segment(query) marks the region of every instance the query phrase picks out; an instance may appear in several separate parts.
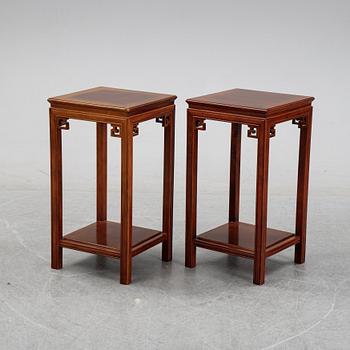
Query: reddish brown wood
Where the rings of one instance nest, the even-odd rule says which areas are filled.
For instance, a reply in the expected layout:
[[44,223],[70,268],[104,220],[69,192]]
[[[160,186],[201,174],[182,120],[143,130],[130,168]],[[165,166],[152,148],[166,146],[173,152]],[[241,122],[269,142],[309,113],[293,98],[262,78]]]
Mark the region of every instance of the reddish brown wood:
[[[166,234],[166,239],[162,245],[162,261],[172,261],[172,238],[173,216],[173,198],[174,176],[174,158],[175,136],[175,109],[173,112],[163,118],[164,136],[164,158],[163,162],[164,166],[163,175],[163,213],[162,224],[163,230]],[[165,118],[168,122],[164,123]]]
[[229,207],[229,221],[234,222],[239,221],[239,215],[240,193],[240,169],[241,147],[241,124],[235,123],[231,123],[231,141],[230,164],[230,184]]
[[[240,170],[241,148],[241,124],[235,123],[231,123],[231,140],[230,163],[230,176],[229,199],[229,222],[239,222],[240,191]],[[229,235],[230,243],[237,244],[236,235]]]
[[263,122],[257,131],[258,141],[257,159],[256,194],[255,232],[255,246],[254,269],[254,276],[253,280],[255,284],[263,284],[265,279],[266,240],[267,220],[268,181],[268,173],[269,151],[269,147],[270,131],[268,122]]
[[[107,88],[96,88],[84,91],[49,99],[50,105],[51,171],[51,202],[52,238],[52,268],[62,268],[62,247],[102,255],[120,258],[120,282],[127,285],[131,282],[132,268],[132,257],[157,244],[163,243],[163,260],[171,261],[172,247],[173,193],[175,107],[173,103],[177,96]],[[97,193],[96,206],[97,223],[62,237],[62,173],[61,130],[68,128],[67,118],[96,122]],[[164,149],[163,232],[141,228],[132,227],[132,217],[133,137],[139,134],[139,123],[160,117],[165,118],[170,122],[165,126]],[[121,137],[121,155],[122,160],[121,181],[121,224],[107,222],[107,124],[111,124],[112,128],[111,136]]]
[[196,266],[196,248],[195,244],[196,232],[197,208],[197,178],[198,156],[198,127],[200,127],[200,121],[191,115],[190,111],[188,111],[187,116],[187,158],[186,193],[186,245],[185,266],[192,268]]
[[279,252],[283,250],[299,243],[300,241],[300,239],[298,235],[292,234],[290,237],[283,240],[270,247],[266,248],[266,257],[268,257],[278,253]]
[[87,112],[83,107],[81,111],[78,106],[73,106],[69,105],[65,108],[50,108],[58,115],[65,116],[69,118],[80,120],[105,123],[110,124],[115,124],[127,119],[132,119],[133,123],[137,123],[153,119],[157,116],[165,114],[171,112],[173,109],[173,104],[162,107],[130,116],[125,117],[118,114],[111,114],[107,111],[96,110],[94,111],[88,110]]
[[[229,222],[206,232],[198,235],[196,239],[199,240],[205,240],[214,241],[225,245],[233,249],[237,246],[245,249],[250,251],[252,255],[254,255],[255,247],[255,225],[241,222]],[[294,234],[289,232],[268,228],[266,235],[266,248],[269,248],[282,241],[286,239],[294,236]],[[230,241],[232,236],[236,237],[235,238],[236,244],[232,244]]]
[[97,157],[96,162],[97,166],[96,177],[96,188],[97,202],[96,207],[97,217],[97,221],[105,221],[107,218],[107,125],[103,123],[96,123],[96,155]]
[[132,256],[132,195],[133,173],[133,126],[130,122],[126,122],[122,125],[121,140],[121,245],[120,268],[120,283],[124,284],[128,284],[131,282]]
[[50,108],[50,148],[51,170],[51,267],[54,269],[62,269],[62,249],[59,243],[62,236],[63,229],[62,218],[62,206],[63,208],[62,199],[62,151],[61,136],[60,121]]
[[147,92],[104,87],[99,87],[54,97],[48,99],[52,107],[77,110],[83,112],[85,111],[101,113],[123,117],[128,117],[173,104],[176,97],[175,95],[171,95]]
[[[229,254],[254,259],[255,253],[255,225],[239,222],[228,223],[201,234],[196,237],[195,242],[195,246]],[[282,250],[287,248],[300,242],[300,238],[292,233],[268,228],[267,230],[266,257],[270,256],[277,253]],[[236,243],[232,243],[233,240]]]
[[[113,257],[120,257],[121,247],[121,224],[109,221],[98,221],[94,223],[64,236],[61,242],[61,246],[81,250],[81,247],[89,248],[88,252],[93,249],[100,250],[100,254]],[[145,242],[149,242],[150,239],[159,238],[163,238],[163,233],[158,231],[141,227],[133,226],[132,229],[132,250],[140,248]]]
[[254,258],[254,254],[249,250],[243,247],[235,245],[231,245],[231,246],[212,240],[208,240],[198,239],[199,238],[195,239],[194,244],[198,247],[199,247],[219,252],[225,253],[231,255],[247,258],[251,258],[252,259]]
[[310,108],[309,112],[304,119],[301,120],[300,127],[299,161],[298,170],[297,200],[296,213],[296,235],[300,237],[300,243],[295,246],[295,263],[301,264],[305,262],[306,231],[307,217],[308,191],[309,168],[311,140],[312,118],[312,108]]
[[305,96],[267,92],[263,91],[240,89],[234,89],[188,99],[187,101],[190,108],[204,109],[224,112],[241,114],[251,116],[267,117],[273,114],[282,112],[286,110],[290,110],[305,106],[309,106],[314,98],[309,96]]
[[[189,106],[187,124],[187,149],[186,252],[186,266],[195,267],[195,246],[226,253],[254,259],[254,283],[263,285],[265,276],[265,261],[267,257],[291,246],[296,245],[295,262],[302,263],[305,258],[305,253],[308,175],[311,133],[311,104],[314,97],[273,93],[248,90],[235,89],[187,100]],[[229,223],[196,237],[197,160],[198,146],[198,133],[196,125],[196,121],[205,119],[223,121],[232,123],[231,136],[230,192],[229,209]],[[271,229],[267,229],[268,173],[269,147],[270,137],[276,136],[276,125],[282,122],[294,120],[301,127],[300,142],[297,205],[296,234]],[[247,136],[257,140],[258,145],[257,160],[256,210],[255,225],[244,226],[245,224],[239,223],[239,199],[241,124],[249,126]]]
[[135,247],[132,248],[132,256],[133,256],[137,255],[146,250],[151,248],[156,245],[163,242],[167,239],[166,234],[167,233],[160,233],[150,238],[149,238],[141,243]]

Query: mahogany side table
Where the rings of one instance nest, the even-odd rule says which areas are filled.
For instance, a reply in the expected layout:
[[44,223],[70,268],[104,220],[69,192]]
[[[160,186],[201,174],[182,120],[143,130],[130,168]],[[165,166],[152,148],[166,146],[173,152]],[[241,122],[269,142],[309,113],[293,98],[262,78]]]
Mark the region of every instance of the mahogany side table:
[[[199,247],[242,257],[254,259],[254,283],[260,285],[264,283],[265,275],[265,259],[295,244],[295,263],[302,264],[305,260],[305,251],[310,147],[312,115],[312,97],[238,89],[234,89],[186,100],[189,106],[187,114],[187,155],[186,204],[186,251],[185,266],[192,268],[196,266],[196,248]],[[197,213],[197,174],[198,130],[206,130],[206,119],[231,123],[231,147],[229,208],[228,223],[201,234],[197,235],[196,231]],[[269,149],[270,138],[276,136],[276,125],[290,120],[300,128],[300,136],[295,233],[285,232],[267,227],[268,181]],[[257,139],[257,161],[255,225],[239,222],[240,180],[241,134],[242,124],[248,126],[247,136]]]
[[[169,262],[172,258],[173,187],[174,175],[174,160],[175,96],[162,94],[102,87],[98,87],[48,99],[50,106],[51,180],[51,266],[55,269],[62,269],[62,249],[66,248],[120,259],[120,284],[130,284],[132,277],[132,257],[162,242],[162,259]],[[96,123],[97,177],[96,222],[88,226],[63,236],[62,213],[62,161],[61,132],[69,129],[69,119],[77,119]],[[162,231],[132,226],[133,137],[138,136],[140,123],[152,119],[164,126],[163,218]],[[111,125],[110,135],[121,139],[121,224],[107,221],[107,126]]]

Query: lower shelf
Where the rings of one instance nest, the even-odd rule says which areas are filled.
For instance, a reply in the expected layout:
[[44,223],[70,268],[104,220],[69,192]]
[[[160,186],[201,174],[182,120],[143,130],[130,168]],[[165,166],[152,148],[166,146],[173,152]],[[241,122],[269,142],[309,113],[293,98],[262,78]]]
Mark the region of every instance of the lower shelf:
[[[254,258],[255,236],[255,225],[239,222],[232,222],[223,225],[201,234],[197,236],[195,242],[196,246],[208,249],[250,258]],[[296,244],[300,241],[299,237],[289,232],[288,232],[267,228],[266,247],[266,256],[270,256],[284,249]]]
[[[61,239],[60,244],[63,247],[91,253],[101,255],[119,258],[120,257],[121,225],[118,223],[107,221],[99,221],[66,235]],[[132,234],[132,256],[136,255],[163,241],[165,237],[164,233],[155,230],[134,226],[133,225]]]

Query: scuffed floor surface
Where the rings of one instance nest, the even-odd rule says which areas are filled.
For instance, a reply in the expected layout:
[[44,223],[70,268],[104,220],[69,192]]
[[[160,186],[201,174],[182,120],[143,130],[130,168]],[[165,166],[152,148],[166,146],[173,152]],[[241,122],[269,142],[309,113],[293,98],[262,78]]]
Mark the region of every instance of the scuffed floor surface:
[[[60,271],[50,270],[49,198],[46,191],[2,191],[0,201],[0,349],[12,350],[25,349],[55,350],[88,349],[253,349],[350,349],[350,344],[350,201],[348,197],[314,197],[310,199],[307,264],[299,266],[293,264],[293,248],[268,259],[266,284],[260,287],[252,284],[252,261],[198,249],[198,265],[193,271],[183,267],[184,247],[183,198],[176,198],[182,206],[176,207],[174,257],[173,263],[162,263],[160,259],[160,246],[156,247],[134,259],[133,283],[129,286],[119,285],[119,261],[68,250],[64,250],[64,268]],[[70,207],[65,229],[77,228],[93,221],[93,203],[90,194],[74,192],[67,195]],[[283,226],[283,204],[289,199],[281,197],[270,209],[276,211],[275,220]],[[139,224],[152,227],[151,214],[145,210],[144,216],[136,217]],[[215,210],[204,217],[201,228],[213,221]]]

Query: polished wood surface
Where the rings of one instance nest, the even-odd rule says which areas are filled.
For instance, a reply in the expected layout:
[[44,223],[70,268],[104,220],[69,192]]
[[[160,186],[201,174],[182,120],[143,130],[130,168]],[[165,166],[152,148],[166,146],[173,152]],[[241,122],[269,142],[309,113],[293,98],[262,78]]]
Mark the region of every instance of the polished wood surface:
[[300,238],[300,243],[295,246],[295,263],[301,264],[305,262],[306,236],[307,213],[308,199],[308,186],[309,172],[310,154],[311,140],[312,118],[312,110],[311,108],[306,117],[304,125],[300,125],[299,155],[298,172],[297,194],[296,213],[296,233]]
[[262,91],[241,89],[234,89],[188,99],[186,100],[190,108],[207,109],[220,110],[232,113],[254,115],[265,117],[272,114],[286,110],[289,110],[310,105],[314,98],[309,96],[294,95],[290,94],[275,93]]
[[78,108],[81,110],[94,110],[98,109],[108,111],[113,109],[116,113],[120,112],[121,115],[128,116],[141,113],[174,103],[176,96],[172,95],[139,91],[105,87],[99,87],[54,97],[48,99],[52,107],[71,106],[71,108]]
[[[273,93],[260,91],[234,89],[219,93],[188,99],[187,122],[187,163],[186,186],[186,247],[185,266],[192,268],[196,266],[196,248],[200,247],[225,253],[254,259],[253,283],[261,285],[265,280],[265,264],[266,258],[291,246],[295,245],[295,263],[303,263],[305,259],[307,208],[312,115],[312,109],[311,104],[314,98],[306,96]],[[229,223],[205,233],[197,236],[197,178],[198,146],[198,131],[206,131],[206,120],[222,121],[231,123],[230,181],[229,204]],[[299,159],[296,216],[296,227],[295,234],[267,228],[269,154],[270,138],[278,136],[278,124],[289,121],[297,125],[300,130]],[[257,140],[257,165],[255,225],[239,224],[241,136],[242,124],[247,126],[247,137]]]
[[63,233],[63,224],[62,220],[63,212],[62,185],[62,147],[61,128],[62,120],[57,118],[50,109],[50,158],[51,190],[51,267],[54,269],[62,269],[62,249],[59,244]]
[[[95,88],[67,95],[48,99],[51,105],[50,112],[51,168],[51,234],[52,268],[58,269],[62,268],[62,247],[96,254],[120,258],[120,283],[129,284],[132,279],[132,257],[162,242],[162,260],[171,262],[172,256],[173,194],[174,179],[175,115],[174,95],[158,94],[110,88]],[[77,119],[96,123],[96,219],[96,223],[63,237],[62,214],[63,209],[62,198],[62,130],[69,130],[69,119]],[[141,132],[142,123],[152,119],[161,124],[164,129],[163,201],[162,232],[132,226],[132,220],[133,138]],[[107,222],[107,135],[121,139],[121,224]]]
[[[81,251],[80,247],[85,248],[84,251],[95,253],[96,250],[101,249],[101,255],[105,255],[115,257],[120,257],[121,253],[122,241],[121,224],[109,221],[99,221],[91,224],[85,227],[71,233],[65,235],[61,241],[60,245],[64,247],[75,248]],[[138,246],[147,241],[160,237],[162,241],[165,236],[163,233],[158,231],[141,227],[133,226],[132,229],[132,239],[131,248],[137,250]]]
[[235,222],[239,221],[240,192],[240,173],[241,151],[241,124],[233,123],[231,125],[231,139],[230,162],[230,176],[229,199],[229,222]]
[[120,283],[125,284],[129,284],[131,281],[132,257],[132,206],[133,162],[133,125],[128,122],[122,130],[121,139],[121,214],[121,244],[120,269]]
[[197,182],[198,160],[198,125],[199,121],[193,117],[189,109],[187,112],[187,154],[186,177],[186,237],[185,266],[192,268],[196,266],[196,250],[195,246],[197,215]]
[[166,238],[162,245],[162,261],[172,261],[172,254],[173,218],[173,208],[174,186],[174,166],[175,158],[174,160],[175,142],[175,111],[170,114],[161,120],[164,130],[164,139],[163,162],[164,166],[163,175],[163,203],[162,224],[163,232],[166,232]]
[[107,124],[101,123],[96,123],[96,221],[103,221],[107,219]]
[[269,155],[270,133],[270,124],[264,122],[256,132],[258,140],[257,141],[257,164],[256,187],[256,193],[255,226],[255,247],[254,270],[254,275],[253,280],[255,284],[263,284],[265,279],[266,240],[267,230],[267,212],[268,190],[268,169]]
[[[246,252],[247,256],[254,258],[255,244],[255,235],[256,229],[255,225],[239,222],[229,222],[199,235],[196,238],[196,242],[199,240],[209,241],[226,246],[230,250],[239,252],[240,250]],[[274,245],[279,244],[296,236],[292,233],[274,229],[268,228],[266,232],[266,240],[265,249],[273,248]]]

